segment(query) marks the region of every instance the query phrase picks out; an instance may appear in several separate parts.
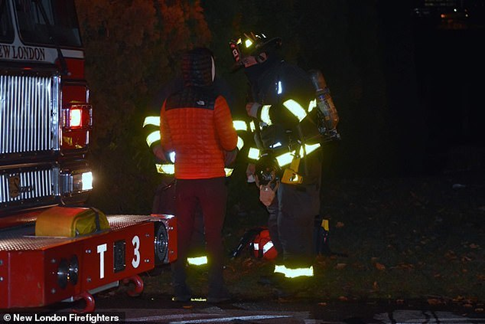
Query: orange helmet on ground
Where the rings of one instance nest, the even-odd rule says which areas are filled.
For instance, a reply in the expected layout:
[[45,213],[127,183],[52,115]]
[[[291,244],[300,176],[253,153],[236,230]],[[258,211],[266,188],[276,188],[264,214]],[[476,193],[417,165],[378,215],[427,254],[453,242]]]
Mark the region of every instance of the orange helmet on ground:
[[254,255],[256,258],[260,258],[268,260],[274,260],[278,254],[276,249],[270,237],[269,230],[263,229],[260,233],[256,235],[252,243],[251,244]]

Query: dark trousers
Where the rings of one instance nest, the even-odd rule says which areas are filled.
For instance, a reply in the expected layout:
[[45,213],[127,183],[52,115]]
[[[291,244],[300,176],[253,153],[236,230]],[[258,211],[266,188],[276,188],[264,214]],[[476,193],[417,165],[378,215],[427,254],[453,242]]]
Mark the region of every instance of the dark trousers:
[[278,264],[282,264],[291,268],[308,267],[313,264],[314,256],[314,243],[313,239],[314,223],[315,216],[319,215],[320,209],[320,200],[321,170],[322,166],[320,153],[318,151],[307,157],[306,166],[306,171],[303,175],[304,183],[299,185],[281,183],[278,189],[276,196],[271,205],[267,208],[269,213],[268,226],[273,243],[278,252]]
[[196,211],[199,205],[202,210],[209,270],[209,296],[217,297],[221,295],[224,289],[223,270],[224,248],[223,249],[222,230],[225,216],[227,196],[227,187],[225,183],[225,178],[213,178],[209,179],[196,179],[192,180],[178,179],[176,185],[176,206],[178,254],[177,260],[171,265],[173,282],[177,294],[177,287],[186,287],[186,265],[187,257],[194,229]]

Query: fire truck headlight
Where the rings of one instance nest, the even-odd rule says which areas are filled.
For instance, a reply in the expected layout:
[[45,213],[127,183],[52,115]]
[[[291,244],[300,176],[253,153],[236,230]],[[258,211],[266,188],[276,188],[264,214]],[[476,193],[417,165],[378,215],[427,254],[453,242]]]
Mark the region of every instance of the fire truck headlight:
[[82,127],[82,110],[80,109],[71,109],[69,117],[69,124],[71,127],[72,128],[78,128]]
[[92,172],[85,172],[81,174],[82,181],[82,191],[91,190],[93,189],[93,179]]
[[64,129],[68,130],[81,129],[90,129],[92,126],[92,106],[89,104],[72,104],[63,110],[62,124]]
[[62,186],[63,188],[62,193],[67,194],[78,193],[91,190],[93,189],[93,176],[91,171],[79,172],[70,172],[62,174]]

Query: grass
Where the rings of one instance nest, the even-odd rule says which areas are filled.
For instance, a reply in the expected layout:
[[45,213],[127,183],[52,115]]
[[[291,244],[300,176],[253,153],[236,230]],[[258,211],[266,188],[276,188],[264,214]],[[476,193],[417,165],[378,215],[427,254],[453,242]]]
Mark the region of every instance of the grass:
[[[324,303],[331,300],[352,301],[373,300],[400,301],[414,299],[426,300],[431,303],[458,303],[472,307],[482,313],[485,299],[484,233],[485,205],[484,175],[462,173],[438,177],[414,178],[333,180],[325,183],[322,192],[322,213],[330,222],[330,247],[333,252],[347,255],[317,256],[315,262],[315,275],[310,288],[300,294],[298,298]],[[225,278],[232,293],[241,300],[267,300],[272,298],[272,290],[258,284],[259,276],[271,270],[271,262],[254,258],[245,250],[240,256],[232,260],[228,258],[226,263]],[[230,198],[227,218],[224,231],[227,254],[236,247],[242,234],[251,227],[265,225],[267,215],[257,202],[257,193],[248,187],[240,187],[238,196]],[[169,267],[164,267],[158,275],[144,274],[145,292],[149,294],[171,294]],[[189,268],[189,282],[195,293],[204,296],[207,288],[207,269]]]

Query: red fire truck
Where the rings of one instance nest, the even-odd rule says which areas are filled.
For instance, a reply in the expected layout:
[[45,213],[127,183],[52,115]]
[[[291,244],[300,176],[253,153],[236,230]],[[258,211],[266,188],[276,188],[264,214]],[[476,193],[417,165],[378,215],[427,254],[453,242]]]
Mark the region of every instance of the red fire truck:
[[93,109],[89,99],[89,90],[84,73],[84,57],[74,0],[0,0],[0,309],[27,308],[40,307],[62,301],[86,300],[86,306],[81,312],[93,311],[95,306],[93,294],[123,283],[135,283],[130,294],[139,294],[144,286],[139,275],[159,265],[172,262],[176,257],[176,225],[173,215],[107,215],[109,229],[82,235],[36,235],[36,224],[41,215],[50,214],[52,226],[59,226],[69,215],[89,209],[85,205],[93,184],[93,175],[86,158],[90,144],[93,121]]

